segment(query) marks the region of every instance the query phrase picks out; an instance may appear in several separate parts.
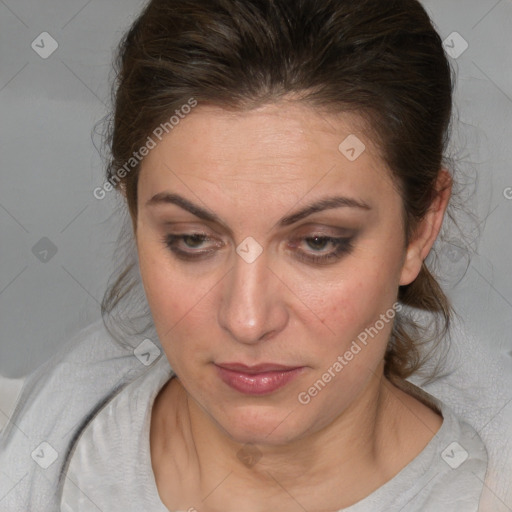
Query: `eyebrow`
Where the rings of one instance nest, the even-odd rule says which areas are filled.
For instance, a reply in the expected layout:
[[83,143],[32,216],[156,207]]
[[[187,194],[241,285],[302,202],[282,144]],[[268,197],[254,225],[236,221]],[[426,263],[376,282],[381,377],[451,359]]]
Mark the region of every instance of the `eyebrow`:
[[[332,196],[323,198],[310,204],[298,211],[282,218],[277,224],[281,227],[285,227],[293,224],[315,213],[326,210],[343,207],[355,208],[363,210],[371,210],[371,207],[366,202],[353,198],[341,196]],[[214,213],[193,203],[184,197],[175,193],[162,192],[155,195],[146,202],[146,206],[151,206],[165,204],[174,204],[191,213],[200,219],[214,223],[224,224],[220,218]]]

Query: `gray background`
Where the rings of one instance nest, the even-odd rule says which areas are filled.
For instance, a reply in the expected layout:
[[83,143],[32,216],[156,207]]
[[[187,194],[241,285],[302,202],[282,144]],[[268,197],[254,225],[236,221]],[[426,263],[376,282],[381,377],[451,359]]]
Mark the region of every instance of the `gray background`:
[[[0,199],[0,376],[18,379],[33,370],[59,349],[74,333],[99,318],[99,305],[109,275],[113,268],[112,255],[121,217],[113,215],[120,202],[112,192],[102,201],[95,199],[92,190],[103,183],[103,164],[91,136],[95,124],[108,112],[113,48],[144,2],[132,0],[50,0],[0,0],[0,168],[1,176]],[[454,52],[462,48],[460,40],[450,34],[457,31],[469,45],[464,53],[453,60],[458,71],[457,105],[458,117],[453,146],[459,172],[468,184],[466,207],[477,216],[482,234],[463,279],[466,260],[456,237],[440,248],[440,262],[446,270],[445,285],[468,329],[475,337],[500,352],[512,355],[512,271],[512,199],[507,199],[504,192],[512,185],[512,0],[429,0],[424,2],[444,39]],[[34,40],[42,53],[50,48],[50,40],[41,33],[47,32],[58,42],[58,49],[45,60],[30,46]],[[467,232],[472,236],[475,228],[468,222]]]

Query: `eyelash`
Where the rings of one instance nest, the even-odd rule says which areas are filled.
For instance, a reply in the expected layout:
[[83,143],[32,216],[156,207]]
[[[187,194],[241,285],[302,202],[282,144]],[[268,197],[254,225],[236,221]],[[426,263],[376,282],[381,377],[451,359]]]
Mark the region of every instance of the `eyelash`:
[[[304,237],[297,239],[299,242],[317,240],[322,242],[331,243],[336,249],[324,255],[310,254],[299,251],[296,257],[301,261],[314,264],[326,264],[335,262],[342,258],[344,254],[349,254],[353,249],[352,242],[353,238],[334,237],[322,235],[311,235],[313,236]],[[172,234],[166,235],[163,239],[164,245],[180,259],[191,262],[203,258],[207,255],[212,253],[215,249],[199,252],[196,251],[192,252],[184,251],[177,248],[177,242],[182,241],[187,238],[195,238],[200,244],[211,239],[206,234],[200,233],[186,233],[184,234]]]
[[311,253],[298,252],[296,257],[300,260],[308,263],[319,264],[324,264],[333,263],[341,259],[345,255],[350,253],[353,249],[352,238],[333,237],[322,235],[315,235],[297,239],[301,242],[315,240],[332,244],[334,248],[334,250],[323,255]]

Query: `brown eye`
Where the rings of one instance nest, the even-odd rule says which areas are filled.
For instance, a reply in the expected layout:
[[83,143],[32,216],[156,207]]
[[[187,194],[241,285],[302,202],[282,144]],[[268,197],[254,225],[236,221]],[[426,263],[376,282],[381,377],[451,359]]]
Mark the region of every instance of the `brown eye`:
[[[214,252],[216,247],[219,247],[219,243],[203,233],[187,233],[183,234],[169,234],[164,237],[163,242],[165,246],[179,258],[185,260],[190,260],[202,258]],[[212,242],[209,246],[203,245],[207,242]],[[196,250],[199,249],[204,249],[205,247],[209,247],[205,250]]]
[[[353,248],[352,243],[352,238],[345,238],[325,236],[311,236],[300,239],[299,242],[306,242],[306,248],[313,249],[310,251],[300,249],[296,251],[296,257],[302,261],[317,264],[326,264],[336,262],[345,254],[351,252]],[[302,245],[295,243],[294,248]]]
[[190,235],[184,235],[181,237],[186,246],[192,248],[198,248],[198,244],[199,245],[204,242],[206,238],[202,235],[194,234]]
[[315,250],[319,250],[323,248],[325,248],[326,244],[331,243],[332,243],[331,239],[330,239],[326,237],[321,237],[315,236],[317,237],[309,237],[305,239],[309,247]]

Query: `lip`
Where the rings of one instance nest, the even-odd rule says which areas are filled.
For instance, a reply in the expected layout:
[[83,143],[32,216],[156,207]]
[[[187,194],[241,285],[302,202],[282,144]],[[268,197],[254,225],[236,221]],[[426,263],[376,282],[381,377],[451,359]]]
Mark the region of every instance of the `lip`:
[[300,367],[294,366],[289,366],[272,363],[262,363],[255,365],[246,365],[242,363],[220,363],[216,366],[230,370],[236,371],[249,374],[253,374],[260,373],[278,371],[288,371],[293,370]]
[[249,366],[239,363],[224,363],[215,365],[220,378],[226,384],[240,393],[251,395],[263,395],[271,393],[285,386],[297,377],[306,368],[281,365],[272,363],[262,363],[257,365]]

